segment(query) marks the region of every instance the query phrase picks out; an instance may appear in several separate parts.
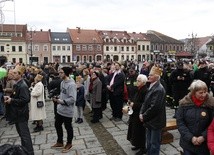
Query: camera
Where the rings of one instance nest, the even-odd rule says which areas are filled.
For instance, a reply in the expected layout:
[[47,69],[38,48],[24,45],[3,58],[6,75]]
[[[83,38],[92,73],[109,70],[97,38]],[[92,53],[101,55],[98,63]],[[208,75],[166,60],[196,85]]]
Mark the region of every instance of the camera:
[[57,92],[57,88],[55,88],[49,91],[48,99],[49,98],[53,98],[53,97],[58,95]]

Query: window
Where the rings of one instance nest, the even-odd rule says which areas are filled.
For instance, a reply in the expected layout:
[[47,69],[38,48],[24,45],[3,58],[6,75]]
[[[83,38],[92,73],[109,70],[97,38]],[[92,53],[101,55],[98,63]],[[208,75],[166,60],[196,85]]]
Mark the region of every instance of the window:
[[101,45],[97,45],[97,50],[100,51],[101,51]]
[[93,49],[92,45],[89,45],[88,48],[89,51],[92,51]]
[[134,51],[134,47],[131,47],[132,51]]
[[70,56],[67,56],[67,62],[70,62]]
[[142,50],[145,51],[145,45],[142,45]]
[[61,50],[61,46],[57,46],[57,50],[60,51]]
[[19,58],[19,63],[22,63],[23,61],[23,59],[21,58]]
[[121,47],[121,51],[124,51],[124,47]]
[[173,50],[175,51],[175,46],[173,46]]
[[86,51],[87,50],[87,46],[85,45],[83,45],[82,48],[83,51]]
[[15,63],[16,63],[16,58],[12,58],[12,62]]
[[115,46],[114,49],[114,51],[117,51],[117,46]]
[[65,51],[65,46],[62,46],[62,50]]
[[80,45],[76,45],[76,51],[80,51]]
[[55,41],[59,41],[59,38],[54,38]]
[[1,46],[1,52],[4,52],[4,46]]
[[22,46],[19,46],[19,52],[22,52]]
[[70,51],[70,46],[67,46],[67,51]]
[[65,63],[66,61],[66,57],[64,56],[62,56],[62,62]]
[[15,52],[16,50],[15,46],[12,46],[12,52]]
[[106,51],[109,51],[109,46],[106,46]]
[[126,51],[129,51],[129,47],[126,47]]
[[52,47],[53,51],[56,51],[56,46],[54,46]]
[[68,39],[67,38],[63,38],[63,41],[68,41]]
[[39,51],[39,46],[37,45],[34,46],[34,51]]
[[109,39],[106,39],[106,42],[109,42]]
[[149,51],[149,45],[147,45],[147,51]]
[[43,51],[48,51],[48,46],[46,45],[43,46]]
[[177,46],[177,51],[179,51],[179,46]]
[[140,50],[140,45],[138,45],[138,50]]
[[154,50],[154,45],[151,45],[151,50]]

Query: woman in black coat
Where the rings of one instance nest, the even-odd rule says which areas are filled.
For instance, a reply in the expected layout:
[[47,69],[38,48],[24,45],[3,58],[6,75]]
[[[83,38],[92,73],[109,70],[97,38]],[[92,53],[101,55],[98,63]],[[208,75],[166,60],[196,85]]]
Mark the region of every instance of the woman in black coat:
[[184,155],[209,155],[210,153],[207,146],[207,129],[212,120],[212,111],[214,104],[214,100],[213,96],[208,94],[208,89],[206,83],[200,80],[198,80],[193,82],[190,86],[190,93],[183,98],[180,102],[177,114],[177,120],[178,132],[179,130],[181,136],[180,139],[180,145],[183,149],[184,151]]
[[139,153],[141,152],[145,153],[146,151],[146,145],[145,147],[146,139],[146,130],[139,118],[139,114],[141,106],[144,101],[145,96],[147,91],[146,82],[147,82],[147,78],[145,75],[141,74],[137,76],[137,85],[138,89],[134,96],[133,101],[130,102],[129,106],[132,107],[133,111],[133,114],[131,115],[130,116],[128,129],[127,140],[129,140],[134,147],[133,146],[132,150],[136,150],[140,149]]

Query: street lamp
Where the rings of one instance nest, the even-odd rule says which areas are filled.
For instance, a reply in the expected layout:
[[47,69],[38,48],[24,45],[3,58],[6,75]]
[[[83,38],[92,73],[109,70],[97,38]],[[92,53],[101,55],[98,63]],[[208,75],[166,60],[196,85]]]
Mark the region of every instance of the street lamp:
[[30,52],[30,56],[29,59],[31,66],[33,62],[33,61],[32,57],[33,59],[33,34],[35,34],[35,29],[33,32],[32,28],[33,29],[31,26],[30,31],[30,50],[29,48]]
[[93,38],[93,60],[95,64],[95,48],[96,38]]

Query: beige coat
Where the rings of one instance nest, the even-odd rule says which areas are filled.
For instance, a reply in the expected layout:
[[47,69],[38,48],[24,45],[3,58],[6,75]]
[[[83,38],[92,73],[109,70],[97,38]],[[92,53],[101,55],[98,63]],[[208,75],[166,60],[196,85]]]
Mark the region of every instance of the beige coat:
[[[45,102],[44,95],[44,87],[42,83],[43,82],[39,82],[37,83],[36,83],[31,92],[30,110],[30,119],[33,120],[42,120],[46,118]],[[44,102],[44,106],[41,108],[37,108],[37,101],[42,101]]]

